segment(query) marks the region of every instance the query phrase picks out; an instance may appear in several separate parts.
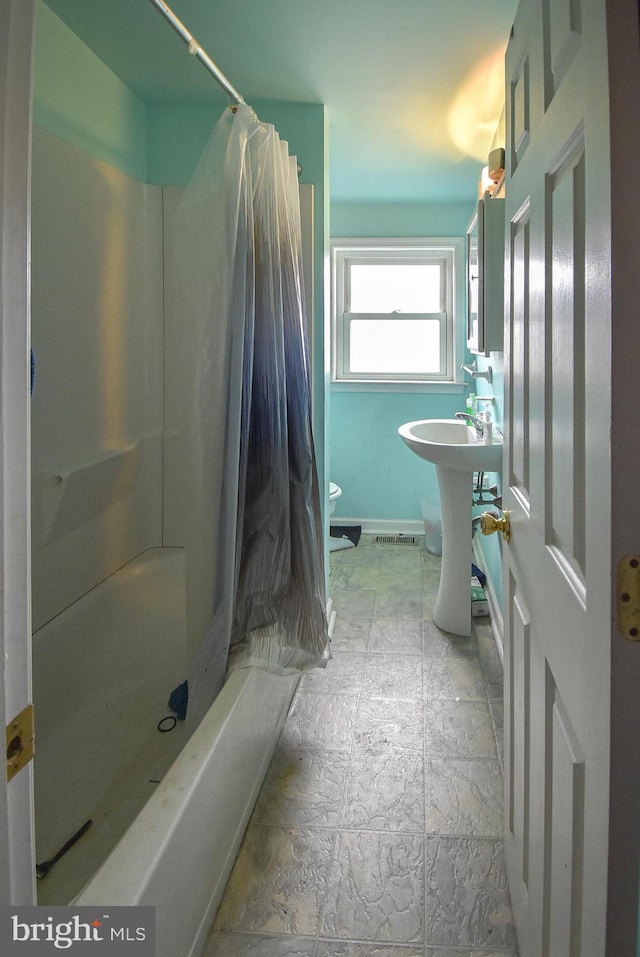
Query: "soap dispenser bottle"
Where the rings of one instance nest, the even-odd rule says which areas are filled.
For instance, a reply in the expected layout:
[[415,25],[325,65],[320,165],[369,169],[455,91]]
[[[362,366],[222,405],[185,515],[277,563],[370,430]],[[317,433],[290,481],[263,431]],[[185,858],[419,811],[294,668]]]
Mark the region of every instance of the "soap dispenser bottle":
[[466,413],[476,416],[477,414],[477,401],[475,393],[470,393],[466,400]]

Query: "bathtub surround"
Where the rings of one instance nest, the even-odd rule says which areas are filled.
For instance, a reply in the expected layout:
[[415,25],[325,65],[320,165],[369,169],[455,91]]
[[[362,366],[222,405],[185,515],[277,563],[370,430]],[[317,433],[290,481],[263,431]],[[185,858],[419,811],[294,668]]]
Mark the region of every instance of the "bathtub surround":
[[32,191],[32,308],[31,341],[37,365],[37,377],[31,402],[33,630],[37,629],[144,550],[162,545],[162,479],[164,408],[163,394],[162,195],[159,189],[137,181],[87,154],[60,138],[36,127],[33,136]]

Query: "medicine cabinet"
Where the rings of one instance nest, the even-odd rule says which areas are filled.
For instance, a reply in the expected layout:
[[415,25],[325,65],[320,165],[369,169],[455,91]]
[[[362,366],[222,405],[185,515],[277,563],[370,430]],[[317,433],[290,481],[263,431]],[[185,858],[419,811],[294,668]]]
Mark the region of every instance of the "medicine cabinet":
[[472,354],[488,356],[491,351],[503,351],[504,299],[504,261],[505,207],[503,198],[493,198],[487,192],[478,202],[476,210],[467,230],[466,243],[467,271],[467,347]]

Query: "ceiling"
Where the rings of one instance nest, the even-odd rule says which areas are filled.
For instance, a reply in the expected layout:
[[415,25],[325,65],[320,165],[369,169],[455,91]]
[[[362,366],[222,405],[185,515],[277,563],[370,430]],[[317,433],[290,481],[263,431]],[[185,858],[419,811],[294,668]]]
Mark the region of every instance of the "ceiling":
[[[503,56],[518,0],[272,0],[169,0],[170,7],[248,102],[280,100],[326,104],[329,128],[331,200],[355,202],[459,201],[472,198],[497,125],[503,98]],[[150,103],[208,102],[226,104],[226,96],[148,0],[44,0],[135,94]]]

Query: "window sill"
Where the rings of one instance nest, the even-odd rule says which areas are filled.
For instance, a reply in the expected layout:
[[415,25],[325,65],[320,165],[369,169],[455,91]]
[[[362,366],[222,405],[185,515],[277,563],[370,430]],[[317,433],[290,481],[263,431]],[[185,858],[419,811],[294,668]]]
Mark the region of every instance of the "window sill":
[[375,392],[451,394],[461,394],[466,391],[467,385],[466,381],[450,382],[434,382],[375,380],[332,380],[330,386],[331,392]]

